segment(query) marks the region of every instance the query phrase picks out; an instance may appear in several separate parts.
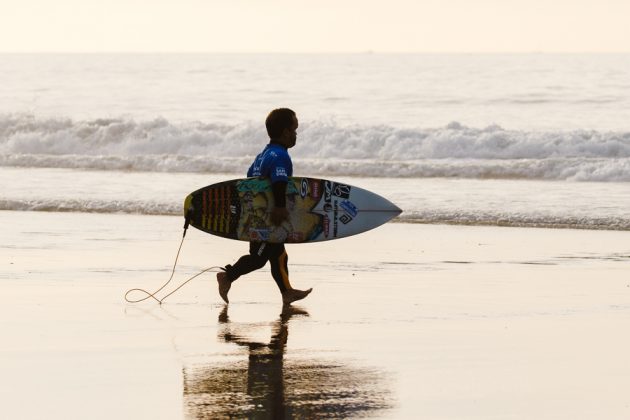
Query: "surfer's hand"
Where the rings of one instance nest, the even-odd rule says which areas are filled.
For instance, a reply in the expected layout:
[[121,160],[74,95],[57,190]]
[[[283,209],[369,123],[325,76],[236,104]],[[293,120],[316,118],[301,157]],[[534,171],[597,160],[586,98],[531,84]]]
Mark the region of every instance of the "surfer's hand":
[[283,221],[287,220],[289,215],[287,210],[286,207],[275,207],[272,209],[271,216],[271,222],[276,226],[280,225]]

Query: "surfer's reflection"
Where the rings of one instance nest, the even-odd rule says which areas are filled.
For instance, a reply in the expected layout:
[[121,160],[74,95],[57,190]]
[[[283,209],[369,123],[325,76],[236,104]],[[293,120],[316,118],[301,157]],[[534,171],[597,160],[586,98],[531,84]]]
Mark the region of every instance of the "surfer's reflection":
[[[226,306],[219,316],[219,322],[223,327],[218,339],[227,343],[232,343],[247,349],[249,358],[247,362],[228,363],[224,366],[207,366],[184,369],[184,398],[188,414],[199,419],[235,417],[281,419],[287,418],[350,417],[360,415],[375,414],[376,410],[384,410],[391,407],[389,391],[382,388],[382,374],[375,371],[357,369],[326,361],[317,362],[312,360],[285,360],[289,320],[295,316],[310,316],[307,312],[297,307],[285,306],[277,321],[273,322],[271,338],[268,343],[253,341],[232,331],[232,323],[229,319]],[[260,328],[260,324],[234,324],[249,331]]]

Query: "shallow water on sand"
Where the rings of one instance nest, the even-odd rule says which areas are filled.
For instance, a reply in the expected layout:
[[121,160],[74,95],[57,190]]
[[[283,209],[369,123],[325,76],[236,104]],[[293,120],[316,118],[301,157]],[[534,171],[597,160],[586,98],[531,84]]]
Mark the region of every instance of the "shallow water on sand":
[[[212,273],[194,280],[160,305],[149,301],[134,305],[124,303],[124,291],[135,286],[155,290],[168,278],[181,233],[179,217],[27,212],[0,212],[0,229],[6,234],[0,246],[3,348],[0,354],[2,413],[8,418],[204,418],[272,416],[290,418],[518,418],[627,418],[630,368],[626,361],[630,346],[623,333],[630,323],[630,297],[627,270],[630,254],[627,232],[388,224],[368,233],[338,241],[289,247],[292,282],[295,288],[314,287],[312,295],[289,311],[284,310],[267,268],[237,281],[230,292],[230,308],[221,303]],[[205,267],[230,263],[246,250],[246,243],[223,240],[191,229],[187,235],[172,288]]]

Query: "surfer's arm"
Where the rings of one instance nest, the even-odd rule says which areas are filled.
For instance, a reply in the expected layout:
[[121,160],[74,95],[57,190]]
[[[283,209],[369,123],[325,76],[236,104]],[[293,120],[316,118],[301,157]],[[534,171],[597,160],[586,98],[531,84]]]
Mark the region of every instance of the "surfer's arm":
[[272,183],[272,189],[274,200],[274,206],[277,207],[282,207],[282,208],[286,207],[286,198],[287,182],[280,181]]
[[274,206],[271,213],[271,220],[274,225],[280,225],[284,220],[288,219],[288,211],[286,208],[286,196],[287,182],[280,181],[272,183],[272,189],[274,200]]
[[288,211],[286,208],[286,193],[289,179],[288,176],[292,171],[292,164],[287,153],[276,155],[270,172],[270,175],[274,202],[274,206],[271,215],[271,220],[274,225],[279,225],[284,221],[288,219]]

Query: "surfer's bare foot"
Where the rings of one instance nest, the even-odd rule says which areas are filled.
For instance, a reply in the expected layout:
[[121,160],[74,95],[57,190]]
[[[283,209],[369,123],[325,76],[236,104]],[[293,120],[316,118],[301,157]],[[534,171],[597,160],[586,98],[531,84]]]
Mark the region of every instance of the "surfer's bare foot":
[[227,303],[229,303],[228,297],[228,293],[230,289],[231,285],[231,283],[227,276],[227,273],[223,272],[219,272],[216,277],[217,277],[219,293],[222,299]]
[[282,298],[284,305],[288,305],[295,301],[303,299],[311,293],[312,287],[307,290],[289,289],[282,293]]

